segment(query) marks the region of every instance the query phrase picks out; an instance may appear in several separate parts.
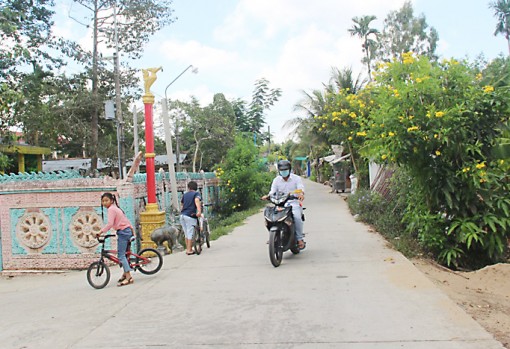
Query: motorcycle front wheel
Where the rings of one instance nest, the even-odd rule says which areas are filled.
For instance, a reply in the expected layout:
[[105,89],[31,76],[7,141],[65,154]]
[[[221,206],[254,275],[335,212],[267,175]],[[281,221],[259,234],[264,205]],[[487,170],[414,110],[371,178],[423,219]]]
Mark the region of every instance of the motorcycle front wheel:
[[283,250],[281,238],[281,234],[280,230],[276,229],[272,229],[270,232],[269,243],[269,254],[271,262],[274,267],[278,267],[281,263],[283,254]]

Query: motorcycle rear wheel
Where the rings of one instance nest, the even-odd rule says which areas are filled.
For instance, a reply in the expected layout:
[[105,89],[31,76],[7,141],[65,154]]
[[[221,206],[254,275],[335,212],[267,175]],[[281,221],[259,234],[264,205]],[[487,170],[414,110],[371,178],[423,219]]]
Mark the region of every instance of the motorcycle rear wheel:
[[283,254],[283,250],[281,238],[281,234],[280,230],[271,230],[270,232],[269,243],[269,254],[271,262],[274,267],[278,267],[281,263]]

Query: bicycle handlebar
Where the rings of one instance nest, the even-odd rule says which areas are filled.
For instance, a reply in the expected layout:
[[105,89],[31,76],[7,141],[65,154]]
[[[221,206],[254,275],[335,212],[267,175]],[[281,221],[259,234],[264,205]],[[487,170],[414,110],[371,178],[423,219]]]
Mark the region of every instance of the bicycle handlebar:
[[103,242],[107,239],[111,237],[113,237],[116,235],[112,234],[107,234],[103,236],[96,236],[96,237],[99,242]]

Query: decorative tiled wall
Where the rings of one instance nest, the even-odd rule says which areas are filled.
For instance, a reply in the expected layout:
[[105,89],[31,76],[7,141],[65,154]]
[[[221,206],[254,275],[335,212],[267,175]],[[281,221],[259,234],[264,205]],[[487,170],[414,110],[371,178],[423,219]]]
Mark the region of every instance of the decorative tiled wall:
[[[102,211],[99,197],[105,192],[111,192],[117,195],[119,204],[135,227],[139,230],[139,213],[144,211],[146,203],[146,183],[144,174],[135,175],[134,181],[115,180],[109,177],[95,178],[83,178],[72,173],[59,173],[59,176],[51,176],[47,174],[0,178],[0,271],[84,269],[97,257],[98,243],[93,234],[104,225],[103,216],[106,221],[106,210]],[[196,180],[207,202],[217,202],[218,192],[218,180],[212,173],[181,175],[177,178],[179,190],[185,190],[188,180]],[[168,174],[159,173],[157,177],[157,196],[160,209],[166,212],[170,212],[171,195]],[[172,217],[167,215],[167,221]]]

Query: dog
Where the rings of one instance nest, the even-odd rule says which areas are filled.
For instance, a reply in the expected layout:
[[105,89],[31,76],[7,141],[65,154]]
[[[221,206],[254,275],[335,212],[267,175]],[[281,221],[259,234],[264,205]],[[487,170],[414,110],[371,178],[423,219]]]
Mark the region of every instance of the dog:
[[[182,240],[184,234],[180,225],[176,225],[168,226],[170,225],[165,225],[161,227],[156,229],[152,232],[150,237],[153,242],[157,244],[157,249],[165,254],[173,253],[174,249],[184,249],[179,240]],[[165,241],[168,245],[164,246]]]

